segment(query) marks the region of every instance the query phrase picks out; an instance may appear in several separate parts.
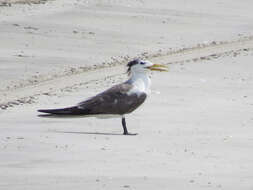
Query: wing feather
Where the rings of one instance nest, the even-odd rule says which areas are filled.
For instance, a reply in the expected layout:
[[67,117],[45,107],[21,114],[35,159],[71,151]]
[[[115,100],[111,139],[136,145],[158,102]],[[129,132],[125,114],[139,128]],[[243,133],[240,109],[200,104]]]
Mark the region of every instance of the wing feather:
[[90,114],[118,114],[120,115],[132,112],[144,102],[146,98],[146,94],[144,93],[139,94],[141,95],[134,94],[128,95],[127,92],[133,88],[132,84],[127,83],[123,83],[114,86],[111,88],[93,97],[92,97],[85,101],[81,102],[77,105],[79,109],[88,110]]

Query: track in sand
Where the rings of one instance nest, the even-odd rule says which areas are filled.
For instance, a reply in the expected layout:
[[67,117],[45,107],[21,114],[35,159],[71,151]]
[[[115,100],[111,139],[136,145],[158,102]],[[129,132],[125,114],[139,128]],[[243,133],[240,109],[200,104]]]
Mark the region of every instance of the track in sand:
[[[28,80],[16,85],[15,87],[4,90],[0,92],[0,109],[6,109],[14,106],[36,102],[37,97],[41,95],[48,95],[60,93],[65,90],[74,89],[93,82],[106,79],[110,81],[121,80],[124,79],[119,77],[125,72],[125,63],[132,58],[124,58],[121,60],[114,60],[113,62],[99,66],[83,68],[85,67],[73,69],[64,73],[60,73],[59,75],[51,76],[50,78],[44,77]],[[246,54],[253,51],[253,36],[248,36],[232,41],[218,42],[214,42],[203,44],[198,44],[193,47],[174,50],[170,50],[167,52],[158,52],[151,54],[146,52],[138,56],[156,62],[164,64],[181,64],[189,62],[196,62],[204,60],[209,60],[216,59],[227,56],[236,56],[243,53]]]

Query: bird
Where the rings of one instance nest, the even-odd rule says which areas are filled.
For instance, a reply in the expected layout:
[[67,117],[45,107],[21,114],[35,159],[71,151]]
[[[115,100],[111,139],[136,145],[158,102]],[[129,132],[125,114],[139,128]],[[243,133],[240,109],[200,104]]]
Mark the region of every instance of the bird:
[[129,114],[138,108],[145,101],[147,97],[150,92],[151,81],[150,76],[150,71],[168,71],[167,66],[160,64],[155,64],[147,60],[135,59],[127,63],[127,72],[129,79],[122,83],[117,84],[106,90],[77,104],[77,105],[69,107],[57,109],[40,109],[36,111],[44,113],[44,116],[68,116],[66,117],[73,116],[110,116],[121,117],[121,122],[123,129],[123,135],[135,135],[138,133],[129,133],[126,124],[125,114]]

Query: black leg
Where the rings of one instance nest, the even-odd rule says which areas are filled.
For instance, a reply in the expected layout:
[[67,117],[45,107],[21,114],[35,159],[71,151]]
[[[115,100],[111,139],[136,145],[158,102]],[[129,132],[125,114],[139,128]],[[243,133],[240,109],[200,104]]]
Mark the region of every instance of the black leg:
[[128,134],[128,131],[126,125],[125,117],[122,117],[122,124],[124,132],[123,134],[126,135]]
[[122,120],[122,124],[124,132],[123,134],[126,135],[137,135],[137,133],[129,133],[127,129],[126,124],[125,118],[123,115]]

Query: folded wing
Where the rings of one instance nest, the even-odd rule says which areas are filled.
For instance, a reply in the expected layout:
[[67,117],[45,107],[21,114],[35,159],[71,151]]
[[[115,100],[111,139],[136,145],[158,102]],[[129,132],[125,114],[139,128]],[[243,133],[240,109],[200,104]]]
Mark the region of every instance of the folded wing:
[[85,115],[106,114],[114,114],[121,115],[132,112],[144,102],[146,98],[146,94],[144,93],[134,94],[128,94],[132,87],[133,88],[132,84],[127,83],[123,83],[114,86],[111,88],[101,93],[82,102],[81,102],[76,106],[60,109],[51,109],[37,110],[40,112],[58,115]]

